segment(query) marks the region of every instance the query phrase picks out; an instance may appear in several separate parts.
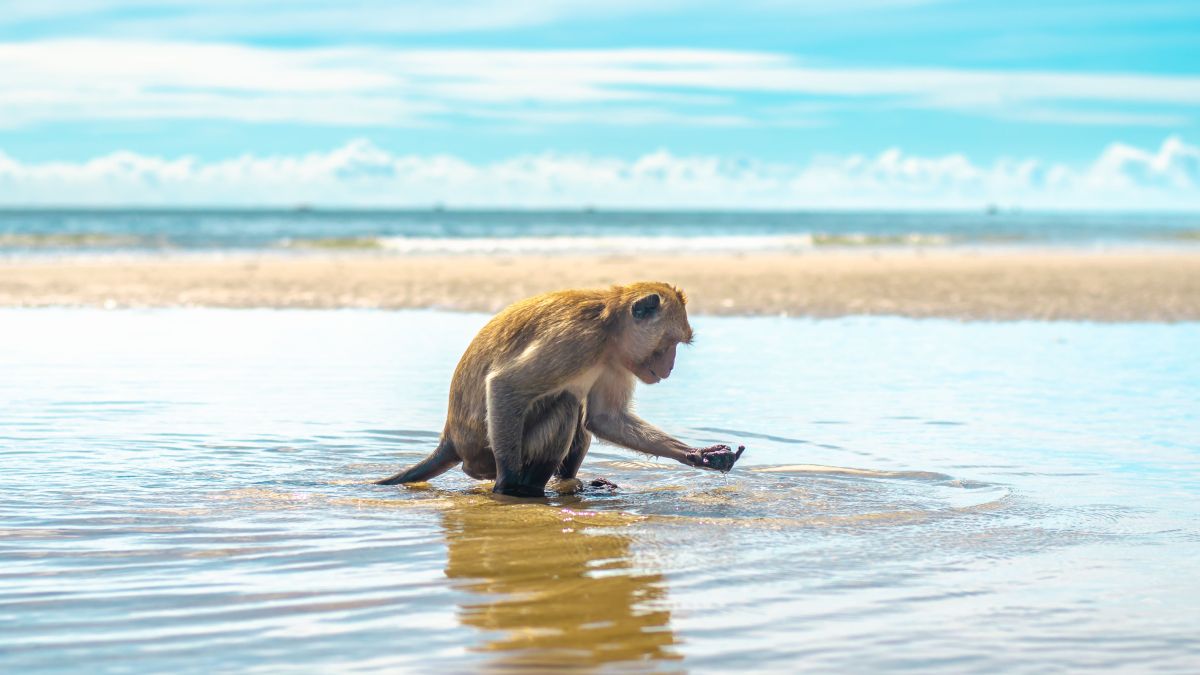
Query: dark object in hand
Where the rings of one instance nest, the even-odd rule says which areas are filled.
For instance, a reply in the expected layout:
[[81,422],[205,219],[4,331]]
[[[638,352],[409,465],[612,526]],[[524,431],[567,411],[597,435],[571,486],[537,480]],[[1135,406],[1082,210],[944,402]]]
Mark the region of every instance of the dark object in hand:
[[729,472],[745,450],[745,446],[739,444],[738,449],[735,453],[728,445],[721,444],[693,450],[687,454],[686,460],[689,465],[699,468],[707,468],[725,472]]
[[605,489],[611,491],[618,489],[618,485],[604,478],[595,478],[590,481],[588,485],[592,488]]

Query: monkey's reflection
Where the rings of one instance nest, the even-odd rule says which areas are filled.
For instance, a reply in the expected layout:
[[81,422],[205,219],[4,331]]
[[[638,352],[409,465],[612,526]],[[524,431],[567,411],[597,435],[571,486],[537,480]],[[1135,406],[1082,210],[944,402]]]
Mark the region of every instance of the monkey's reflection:
[[677,642],[670,626],[670,613],[662,608],[668,591],[661,574],[642,574],[635,571],[628,536],[619,532],[622,514],[579,515],[541,504],[504,505],[489,499],[442,512],[448,548],[447,577],[464,581],[463,588],[485,597],[463,603],[459,613],[462,624],[500,634],[480,649],[498,653],[494,666],[504,669],[548,668],[556,671],[614,663],[639,664],[644,667],[681,658],[671,647]]

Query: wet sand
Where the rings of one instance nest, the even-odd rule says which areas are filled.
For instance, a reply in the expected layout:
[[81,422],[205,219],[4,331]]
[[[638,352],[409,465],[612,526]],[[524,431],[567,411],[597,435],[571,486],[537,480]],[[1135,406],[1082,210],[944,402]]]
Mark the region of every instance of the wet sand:
[[0,263],[0,306],[169,307],[173,306],[327,308],[432,308],[492,312],[519,298],[556,288],[594,286],[653,278],[677,283],[689,293],[693,314],[777,315],[827,317],[862,314],[1004,320],[1025,319],[1121,321],[1200,321],[1200,253],[1188,251],[930,251],[906,249],[893,251],[667,256],[395,256],[366,254],[198,256],[95,256],[66,259],[11,259]]

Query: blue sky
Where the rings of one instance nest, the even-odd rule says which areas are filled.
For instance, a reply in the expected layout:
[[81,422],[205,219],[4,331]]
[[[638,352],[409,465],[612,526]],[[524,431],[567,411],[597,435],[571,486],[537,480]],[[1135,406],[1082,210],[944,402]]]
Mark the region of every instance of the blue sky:
[[[600,158],[634,164],[647,156],[712,159],[731,166],[763,162],[756,179],[823,166],[855,166],[854,157],[877,161],[891,151],[918,162],[964,157],[973,171],[953,175],[975,181],[970,197],[1049,203],[999,188],[1010,183],[1006,166],[1035,160],[1038,178],[1061,168],[1108,190],[1149,170],[1166,207],[1199,203],[1193,143],[1200,138],[1200,2],[940,2],[912,0],[846,0],[842,2],[613,2],[468,0],[463,2],[157,0],[7,0],[0,19],[0,160],[14,178],[0,185],[0,202],[38,201],[36,186],[50,191],[47,164],[79,167],[117,152],[166,161],[188,158],[199,166],[225,166],[238,157],[300,157],[351,148],[370,156],[367,164],[446,155],[476,168],[545,155]],[[148,187],[149,201],[175,198]],[[765,204],[781,204],[782,187]]]

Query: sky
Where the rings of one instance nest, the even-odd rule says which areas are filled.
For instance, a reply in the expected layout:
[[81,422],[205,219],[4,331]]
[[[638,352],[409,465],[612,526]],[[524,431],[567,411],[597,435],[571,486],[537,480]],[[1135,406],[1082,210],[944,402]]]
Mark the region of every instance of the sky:
[[741,2],[486,0],[456,2],[268,0],[5,0],[0,17],[0,205],[92,204],[422,206],[572,206],[693,208],[977,208],[985,204],[1046,209],[1197,210],[1200,203],[1200,10],[1198,2],[961,2],[925,0],[745,1]]

